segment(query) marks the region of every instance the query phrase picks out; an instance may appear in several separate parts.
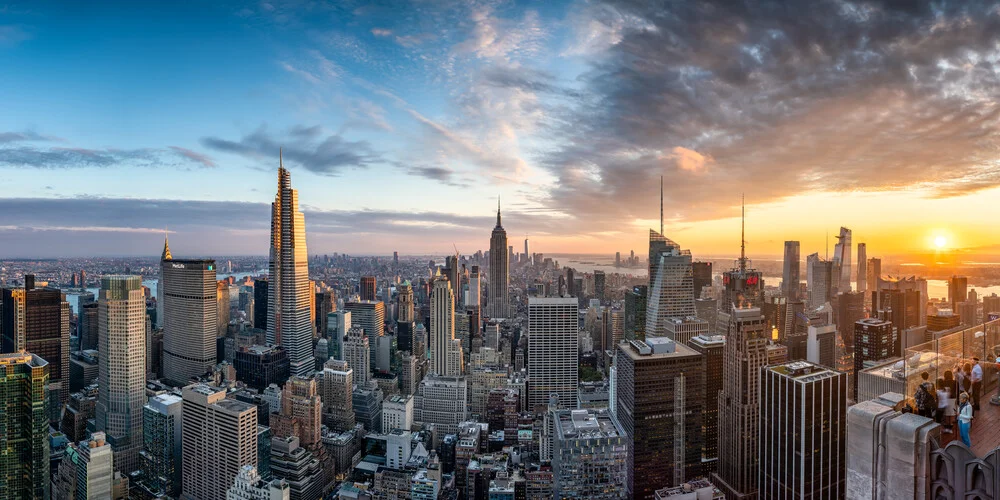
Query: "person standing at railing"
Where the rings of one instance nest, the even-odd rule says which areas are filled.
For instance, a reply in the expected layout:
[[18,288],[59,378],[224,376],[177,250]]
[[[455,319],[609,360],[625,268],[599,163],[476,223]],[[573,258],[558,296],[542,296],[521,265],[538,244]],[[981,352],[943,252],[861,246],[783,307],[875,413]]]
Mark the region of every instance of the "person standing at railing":
[[972,406],[969,402],[969,394],[966,392],[962,392],[959,397],[959,408],[958,421],[960,437],[961,441],[967,446],[971,448],[971,441],[970,436],[971,422],[973,418],[973,410]]
[[980,410],[980,401],[982,390],[984,373],[978,357],[973,357],[974,364],[971,371],[972,389],[972,400],[973,408],[976,412]]

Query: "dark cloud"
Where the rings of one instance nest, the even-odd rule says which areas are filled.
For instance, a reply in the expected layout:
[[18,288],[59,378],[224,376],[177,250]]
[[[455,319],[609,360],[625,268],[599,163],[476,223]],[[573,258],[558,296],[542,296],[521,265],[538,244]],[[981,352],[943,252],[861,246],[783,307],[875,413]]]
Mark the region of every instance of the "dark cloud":
[[292,128],[284,137],[274,137],[263,127],[235,141],[213,137],[202,138],[201,143],[207,148],[258,160],[276,161],[280,147],[283,152],[284,161],[297,164],[315,173],[326,175],[336,175],[344,168],[365,168],[374,163],[381,161],[380,155],[373,150],[367,141],[349,141],[336,134],[327,134],[320,126]]
[[579,98],[583,95],[576,91],[559,84],[554,75],[545,71],[522,67],[510,67],[503,65],[494,65],[484,69],[480,75],[482,81],[488,85],[501,88],[522,90],[540,93],[561,95],[574,98]]
[[404,168],[409,175],[421,177],[439,182],[450,186],[463,187],[470,185],[467,182],[461,181],[456,177],[455,172],[447,168],[422,166]]
[[[997,54],[1000,37],[1000,11],[993,2],[872,2],[720,1],[655,3],[624,0],[606,2],[576,27],[587,40],[607,40],[601,52],[594,54],[582,81],[584,95],[563,126],[553,131],[560,147],[540,155],[541,164],[559,179],[554,188],[540,201],[603,227],[655,214],[659,175],[664,175],[668,212],[691,221],[732,215],[740,192],[746,192],[748,202],[765,202],[813,191],[887,190],[920,187],[935,196],[951,196],[988,188],[996,180],[994,155],[1000,143]],[[533,85],[518,75],[493,75],[512,85]],[[692,170],[690,160],[697,156],[711,160]]]

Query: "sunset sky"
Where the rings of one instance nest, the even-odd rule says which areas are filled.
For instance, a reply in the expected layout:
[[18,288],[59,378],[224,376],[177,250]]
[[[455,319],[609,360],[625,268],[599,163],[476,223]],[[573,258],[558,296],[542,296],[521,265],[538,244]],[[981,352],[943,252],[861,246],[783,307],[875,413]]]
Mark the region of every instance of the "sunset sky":
[[748,251],[753,255],[780,256],[784,239],[802,240],[802,255],[823,250],[826,234],[847,225],[871,256],[929,252],[940,237],[948,250],[993,246],[999,255],[1000,155],[1000,9],[995,2],[606,1],[530,2],[415,1],[411,2],[276,1],[262,2],[173,2],[155,7],[139,2],[0,3],[0,257],[158,255],[165,227],[177,255],[265,254],[280,146],[306,216],[309,253],[404,254],[486,250],[499,194],[504,207],[504,225],[516,249],[527,234],[535,251],[553,253],[644,252],[647,227],[658,228],[660,175],[664,176],[666,234],[697,255],[724,256],[739,252],[740,195],[746,196]]

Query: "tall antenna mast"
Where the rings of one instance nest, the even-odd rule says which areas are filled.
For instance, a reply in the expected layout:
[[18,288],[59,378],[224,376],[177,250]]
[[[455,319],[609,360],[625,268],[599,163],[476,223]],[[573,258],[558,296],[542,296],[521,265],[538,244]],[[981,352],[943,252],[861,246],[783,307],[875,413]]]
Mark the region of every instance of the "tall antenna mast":
[[663,208],[663,177],[661,174],[660,179],[660,235],[662,236],[664,232],[664,226],[663,219],[664,221]]
[[745,271],[746,269],[745,239],[745,195],[741,193],[741,204],[742,208],[741,223],[741,248],[740,267],[741,271]]

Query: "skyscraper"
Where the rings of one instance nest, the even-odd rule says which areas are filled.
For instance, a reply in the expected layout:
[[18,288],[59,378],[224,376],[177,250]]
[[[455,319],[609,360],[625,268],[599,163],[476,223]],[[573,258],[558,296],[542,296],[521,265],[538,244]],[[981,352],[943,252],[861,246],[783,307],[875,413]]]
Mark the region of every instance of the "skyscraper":
[[626,478],[628,449],[627,438],[621,427],[605,408],[599,411],[584,409],[556,410],[550,417],[553,423],[552,454],[554,498],[583,498],[601,500],[622,499]]
[[871,292],[879,289],[881,280],[881,258],[869,258],[866,270],[867,277],[866,280],[866,284],[868,288],[868,292],[866,295],[866,299],[871,298]]
[[793,302],[798,300],[800,280],[800,243],[797,241],[784,241],[784,250],[782,291],[788,301]]
[[725,336],[719,335],[699,335],[688,341],[688,346],[703,356],[705,367],[704,409],[702,419],[703,434],[702,439],[702,475],[706,477],[717,471],[719,451],[718,443],[719,421],[719,395],[721,391],[723,382],[723,355],[725,343]]
[[227,492],[243,465],[258,465],[257,432],[257,407],[244,402],[226,398],[226,390],[200,384],[194,384],[183,388],[182,476],[183,490],[182,500],[225,500]]
[[52,288],[35,288],[34,275],[25,275],[25,288],[12,289],[8,288],[0,290],[0,329],[3,339],[3,352],[27,351],[40,357],[48,363],[49,379],[46,394],[50,401],[48,407],[50,421],[58,423],[62,407],[69,398],[70,388],[70,307],[62,291]]
[[862,370],[870,367],[869,363],[888,359],[900,355],[900,336],[890,321],[873,318],[864,318],[854,323],[854,346],[853,350],[854,374],[852,385],[851,397],[857,402],[858,380],[858,375]]
[[951,308],[957,312],[957,304],[964,302],[968,300],[968,277],[954,275],[948,279],[948,300]]
[[560,408],[576,408],[578,400],[578,379],[579,375],[578,342],[579,329],[578,314],[578,304],[576,298],[537,298],[533,297],[528,299],[528,407],[530,412],[539,406],[547,406],[551,394],[558,394]]
[[760,406],[760,369],[767,364],[767,341],[769,337],[764,319],[759,308],[734,308],[731,313],[723,354],[723,386],[719,398],[719,468],[712,481],[726,493],[727,498],[755,498],[758,489]]
[[605,296],[606,278],[604,271],[598,270],[594,270],[594,296],[599,300],[603,301]]
[[192,377],[200,376],[211,370],[216,362],[216,345],[218,316],[215,262],[211,260],[172,260],[165,240],[164,253],[165,258],[161,259],[161,276],[157,290],[163,302],[160,322],[163,326],[163,374],[165,379],[178,386],[186,385]]
[[[431,306],[431,329],[430,334],[431,356],[431,372],[443,376],[461,376],[460,360],[449,359],[449,354],[453,354],[455,350],[452,344],[461,341],[455,338],[455,314],[453,294],[448,278],[439,275],[434,280],[430,298]],[[462,349],[458,349],[459,354]]]
[[50,495],[50,480],[49,419],[45,394],[49,381],[49,364],[37,355],[23,351],[15,353],[0,354],[0,436],[0,499],[18,500],[22,499],[47,500]]
[[835,268],[839,268],[839,274],[833,277],[832,283],[839,292],[846,292],[851,290],[852,268],[852,231],[845,227],[841,227],[837,237],[838,243],[835,245],[833,263]]
[[509,258],[506,232],[501,223],[500,205],[498,200],[497,222],[492,232],[490,243],[490,259],[487,314],[490,318],[507,318],[510,313],[510,302],[508,289],[509,283]]
[[279,156],[278,185],[272,209],[269,271],[267,335],[268,343],[280,345],[288,352],[291,374],[306,376],[314,371],[313,348],[313,327],[310,307],[311,297],[308,274],[308,258],[303,214],[299,211],[297,190],[291,187],[289,172],[284,168]]
[[344,360],[344,352],[343,348],[345,336],[352,326],[352,317],[349,311],[343,310],[341,311],[333,311],[327,315],[327,334],[329,341],[329,354],[332,359]]
[[478,310],[481,308],[481,280],[480,267],[477,265],[472,265],[469,281],[469,296],[465,303],[466,307],[472,307]]
[[[378,342],[378,337],[383,335],[385,315],[385,304],[380,301],[361,301],[359,302],[349,302],[345,304],[345,310],[351,313],[351,321],[352,327],[360,327],[369,341],[371,348],[369,364],[376,367],[376,349]],[[352,365],[352,368],[359,369]]]
[[317,388],[323,404],[322,423],[331,429],[340,432],[347,431],[353,429],[355,424],[355,419],[352,401],[352,394],[354,381],[352,369],[346,361],[330,359],[325,363],[323,369],[316,374]]
[[697,261],[692,262],[694,297],[696,300],[702,298],[702,290],[713,285],[712,267],[712,262],[704,262]]
[[653,272],[649,287],[646,312],[646,336],[667,336],[667,322],[669,318],[681,318],[694,317],[696,313],[693,288],[693,274],[690,251],[682,250],[678,244],[650,230],[650,255],[653,260],[650,265]]
[[857,243],[858,268],[857,273],[857,291],[867,295],[868,290],[867,273],[867,267],[868,263],[866,243]]
[[102,279],[99,301],[99,390],[96,411],[96,429],[105,433],[114,451],[115,469],[125,474],[139,469],[141,465],[139,453],[143,442],[142,408],[146,402],[145,391],[146,374],[145,359],[146,354],[145,337],[146,309],[140,276],[104,275]]
[[377,300],[376,285],[376,278],[373,276],[362,276],[360,279],[360,299],[363,301],[373,301]]
[[142,481],[151,493],[168,495],[175,498],[181,491],[182,463],[182,398],[173,394],[162,394],[149,399],[143,410],[143,420]]
[[760,498],[844,498],[846,494],[845,472],[846,468],[847,386],[846,374],[803,361],[795,361],[785,364],[767,367],[761,371],[760,458]]
[[406,280],[398,287],[397,298],[397,323],[411,323],[415,320],[414,311],[414,304],[413,289],[410,281]]
[[254,304],[253,327],[262,330],[267,330],[267,320],[269,311],[268,302],[269,293],[268,282],[266,279],[254,279]]
[[665,338],[648,338],[644,341],[632,341],[617,345],[615,391],[616,415],[630,441],[629,465],[626,486],[627,498],[652,499],[657,488],[679,485],[702,474],[702,425],[705,393],[705,366],[703,356],[691,348]]
[[812,261],[810,270],[812,277],[809,290],[809,308],[816,308],[831,300],[833,296],[836,268],[833,263],[835,262],[817,259]]
[[363,328],[354,326],[349,329],[344,341],[344,360],[353,371],[354,383],[361,387],[365,387],[371,376],[371,346],[368,337],[364,335]]

